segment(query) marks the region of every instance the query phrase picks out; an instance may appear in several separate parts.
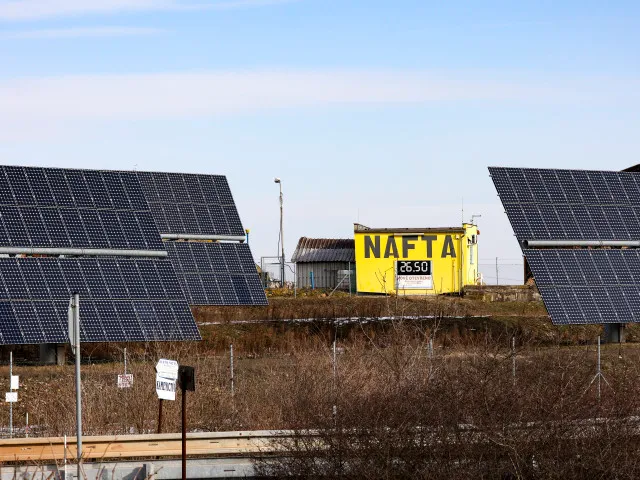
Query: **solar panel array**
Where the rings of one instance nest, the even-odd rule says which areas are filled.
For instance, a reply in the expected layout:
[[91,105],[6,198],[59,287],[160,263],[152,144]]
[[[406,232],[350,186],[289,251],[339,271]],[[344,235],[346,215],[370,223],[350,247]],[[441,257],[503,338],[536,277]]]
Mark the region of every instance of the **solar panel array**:
[[264,290],[260,282],[252,255],[248,245],[237,243],[183,242],[164,242],[182,288],[190,304],[195,305],[266,305],[267,301]]
[[76,250],[66,250],[65,257],[0,257],[0,344],[63,343],[67,341],[67,312],[70,295],[75,292],[80,293],[81,338],[82,342],[173,340],[196,340],[200,336],[170,260],[157,258],[127,258],[128,250],[164,251],[164,247],[136,173],[128,172],[81,170],[8,166],[0,166],[0,246],[22,248],[109,249],[121,255],[106,258],[67,256]]
[[[490,167],[491,176],[518,240],[640,240],[640,176],[627,172],[509,168]],[[633,249],[526,249],[522,250],[528,262],[552,322],[556,324],[590,324],[640,322],[640,251]]]
[[[67,341],[67,313],[69,298],[76,291],[80,294],[82,342],[115,341],[192,340],[200,338],[188,304],[246,305],[267,303],[249,247],[240,243],[163,242],[160,233],[239,237],[245,234],[226,179],[222,176],[148,172],[124,172],[0,166],[0,246],[17,248],[110,249],[119,255],[110,257],[34,258],[0,257],[0,344],[61,343]],[[128,258],[128,250],[163,251],[167,249],[170,258]]]
[[226,177],[217,175],[210,175],[152,172],[138,172],[137,174],[159,231],[168,234],[186,234],[240,236],[245,235]]
[[640,251],[633,249],[536,249],[525,249],[524,252],[553,323],[558,324],[623,323],[640,321]]
[[640,178],[637,174],[624,172],[511,168],[489,167],[491,176],[518,240],[570,239],[601,240],[635,240],[640,238]]
[[63,343],[67,341],[67,311],[71,294],[76,291],[80,294],[81,338],[83,342],[174,340],[198,340],[200,336],[182,291],[177,284],[174,269],[167,259],[88,258],[0,258],[0,344]]
[[82,248],[162,250],[163,246],[152,216],[135,173],[7,166],[0,166],[0,246]]

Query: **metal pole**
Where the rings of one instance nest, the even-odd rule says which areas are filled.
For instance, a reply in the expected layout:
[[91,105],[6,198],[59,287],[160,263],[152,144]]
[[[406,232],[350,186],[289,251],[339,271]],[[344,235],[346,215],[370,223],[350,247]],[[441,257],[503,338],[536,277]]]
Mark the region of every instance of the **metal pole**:
[[512,369],[513,385],[515,388],[516,382],[516,363],[515,342],[515,336],[516,335],[512,336],[512,346],[511,344],[512,350]]
[[430,380],[432,376],[433,366],[433,340],[431,337],[429,340],[428,347],[429,367],[429,378]]
[[498,257],[496,257],[495,270],[496,268],[496,285],[499,285],[499,279],[498,262]]
[[67,465],[67,437],[65,433],[64,438],[64,448],[63,452],[64,462],[64,480],[68,480]]
[[27,438],[29,437],[29,415],[27,411],[26,416],[25,434],[26,439]]
[[334,338],[333,347],[333,377],[334,389],[335,391],[335,387],[337,372],[336,352],[336,341]]
[[285,253],[284,248],[283,225],[283,201],[282,184],[283,183],[279,182],[280,192],[279,201],[280,199],[280,228],[281,250],[281,287],[284,288],[285,284]]
[[334,337],[333,348],[333,384],[334,404],[332,409],[332,413],[334,418],[334,427],[337,421],[337,370],[336,347],[336,341]]
[[127,375],[127,350],[125,346],[124,349],[124,374]]
[[157,433],[160,434],[162,430],[162,426],[163,406],[163,399],[159,399],[159,411],[158,418]]
[[230,347],[230,378],[231,396],[234,397],[234,359],[233,348],[233,344],[231,344]]
[[80,344],[80,326],[79,303],[79,294],[74,292],[73,299],[73,304],[75,327],[75,362],[76,384],[76,416],[77,430],[76,434],[77,444],[77,480],[81,479],[82,438],[81,392],[80,359],[81,361]]
[[[9,405],[10,406],[10,410],[9,415],[10,413],[9,422],[9,428],[10,438],[14,437],[13,436],[13,402],[10,402]],[[13,368],[13,358],[12,351],[10,351],[10,367],[9,371],[10,389],[11,391],[12,366]]]
[[598,336],[597,347],[597,375],[598,379],[597,390],[597,394],[598,402],[600,402],[601,394],[601,340],[600,336]]
[[182,447],[182,480],[187,480],[186,469],[186,454],[187,456],[186,444],[186,390],[182,384]]

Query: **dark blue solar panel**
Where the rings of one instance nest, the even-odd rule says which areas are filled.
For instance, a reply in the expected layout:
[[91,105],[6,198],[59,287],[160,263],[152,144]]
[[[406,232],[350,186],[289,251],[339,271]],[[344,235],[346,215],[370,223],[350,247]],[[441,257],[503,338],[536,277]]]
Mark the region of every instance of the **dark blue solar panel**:
[[189,336],[186,338],[200,338],[197,328],[188,305],[184,302],[171,301],[170,304],[177,324],[177,328],[176,330],[178,335]]
[[46,339],[44,331],[38,319],[36,311],[31,301],[25,300],[26,301],[14,302],[10,302],[14,312],[16,320],[20,325],[20,329],[24,339],[23,343],[38,344],[45,343]]
[[[201,273],[200,275],[207,299],[206,303],[210,305],[223,305],[224,301],[219,289],[218,284],[217,276],[212,273]],[[260,304],[260,302],[256,300],[255,304]],[[264,294],[264,289],[262,293]]]
[[[200,338],[194,321],[172,264],[166,259],[125,258],[119,258],[0,258],[0,343],[9,344],[66,342],[67,314],[69,297],[74,292],[79,292],[82,338],[84,342],[113,341],[184,340]],[[143,190],[137,173],[0,166],[0,246],[31,247],[55,247],[164,250],[163,245],[146,197],[155,193],[157,199],[168,198],[166,192],[161,196],[156,188]],[[171,182],[176,184],[175,189],[166,177],[171,198],[184,200],[176,210],[191,228],[200,228],[194,207],[186,205],[193,198],[205,198],[197,177],[190,178],[188,183],[181,175],[173,175]],[[192,196],[188,190],[198,185]],[[203,291],[201,296],[206,302],[207,294]]]
[[21,325],[16,319],[11,303],[7,301],[0,301],[0,317],[3,321],[0,321],[0,336],[1,334],[3,344],[21,344],[26,343],[21,330]]
[[525,249],[524,252],[553,323],[558,324],[603,323],[623,323],[640,321],[640,258],[638,250],[590,249]]
[[225,176],[151,172],[137,172],[138,178],[142,186],[142,190],[150,207],[161,233],[212,235],[228,235],[239,236],[244,235],[244,230]]
[[15,200],[15,204],[23,206],[33,205],[37,204],[33,195],[26,175],[23,168],[24,167],[4,166],[6,177],[13,193],[13,196]]
[[[200,337],[170,262],[164,259],[60,258],[0,258],[0,335],[4,343],[66,343],[67,310],[70,294],[76,291],[80,293],[82,342],[173,340],[196,340]],[[174,285],[166,290],[164,285]]]
[[86,299],[80,299],[81,338],[86,342],[104,342],[110,340],[100,320],[100,316],[96,308],[94,300]]
[[243,275],[231,275],[231,279],[234,290],[236,295],[238,299],[239,304],[244,305],[250,305],[253,303],[247,282]]
[[628,172],[587,171],[579,170],[525,169],[490,167],[491,176],[518,240],[544,240],[548,239],[569,240],[591,239],[608,240],[632,240],[640,238],[640,179],[637,174]]
[[194,305],[267,305],[265,293],[260,282],[255,263],[248,245],[237,243],[183,242],[165,242],[168,258],[173,264],[182,288],[190,303]]
[[0,166],[0,217],[3,227],[0,233],[0,246],[31,247],[59,247],[163,250],[161,240],[137,176],[134,172],[116,172],[22,167]]

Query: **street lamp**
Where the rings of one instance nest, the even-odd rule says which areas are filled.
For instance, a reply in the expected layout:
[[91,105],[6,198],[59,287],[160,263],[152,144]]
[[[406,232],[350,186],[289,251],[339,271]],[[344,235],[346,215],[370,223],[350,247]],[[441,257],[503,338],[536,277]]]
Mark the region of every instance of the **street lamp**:
[[479,218],[482,216],[479,214],[475,214],[471,216],[471,222],[469,223],[474,224],[474,218]]
[[284,288],[285,284],[285,254],[284,249],[283,226],[283,200],[282,183],[280,178],[276,177],[274,179],[274,183],[280,184],[279,185],[280,194],[279,192],[280,212],[280,232],[281,254],[281,287]]

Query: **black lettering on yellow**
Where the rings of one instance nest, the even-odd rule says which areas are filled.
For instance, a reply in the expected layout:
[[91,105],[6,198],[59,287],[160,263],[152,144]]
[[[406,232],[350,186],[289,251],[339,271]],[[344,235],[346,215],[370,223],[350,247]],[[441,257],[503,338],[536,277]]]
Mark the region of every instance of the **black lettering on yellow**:
[[447,256],[451,256],[452,258],[456,258],[456,254],[454,244],[451,235],[446,235],[444,241],[441,257],[442,258],[446,258]]
[[402,258],[407,258],[409,250],[411,250],[415,249],[415,245],[411,242],[418,240],[418,236],[403,236],[402,239]]
[[430,259],[431,257],[432,259],[432,247],[433,241],[437,241],[437,236],[435,235],[423,235],[420,239],[426,243],[426,258]]
[[364,236],[365,258],[370,258],[372,252],[374,258],[380,258],[380,236],[378,235],[374,236],[372,241],[372,237],[368,235]]
[[398,258],[398,251],[397,246],[395,242],[395,237],[391,236],[387,237],[387,242],[384,255],[384,258],[388,258],[392,256],[394,258]]

